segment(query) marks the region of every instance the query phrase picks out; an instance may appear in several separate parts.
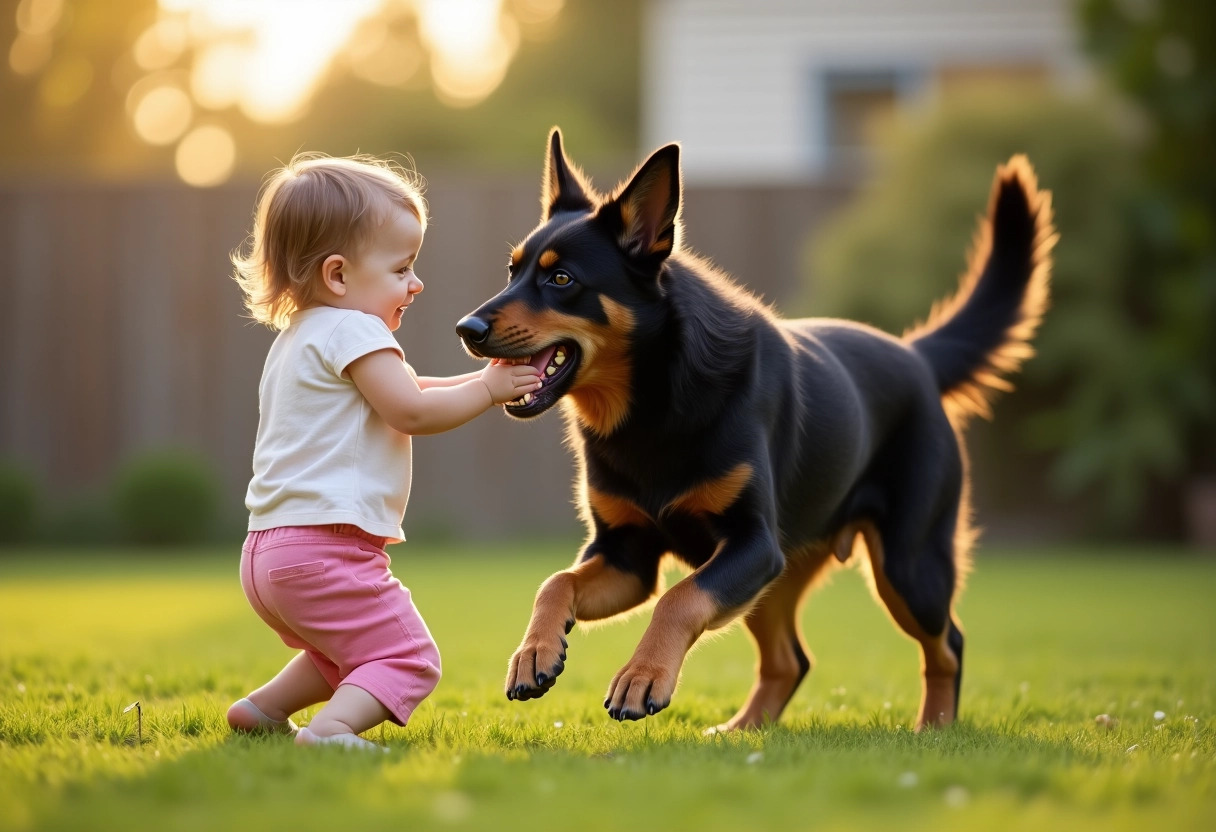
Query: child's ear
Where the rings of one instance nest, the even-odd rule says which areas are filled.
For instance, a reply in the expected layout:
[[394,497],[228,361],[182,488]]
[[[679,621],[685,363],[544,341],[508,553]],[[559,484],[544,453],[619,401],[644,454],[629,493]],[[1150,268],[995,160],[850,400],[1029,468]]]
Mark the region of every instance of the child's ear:
[[542,212],[541,222],[545,222],[555,213],[562,211],[590,211],[593,207],[594,193],[579,170],[569,162],[564,153],[560,128],[554,127],[551,132],[547,149],[541,196]]
[[678,244],[682,186],[679,159],[679,145],[671,144],[659,149],[646,160],[613,199],[603,205],[597,215],[612,226],[622,250],[630,256],[641,260],[666,258]]
[[345,273],[346,261],[342,255],[335,254],[327,257],[321,265],[321,273],[323,285],[336,296],[344,296],[346,292]]

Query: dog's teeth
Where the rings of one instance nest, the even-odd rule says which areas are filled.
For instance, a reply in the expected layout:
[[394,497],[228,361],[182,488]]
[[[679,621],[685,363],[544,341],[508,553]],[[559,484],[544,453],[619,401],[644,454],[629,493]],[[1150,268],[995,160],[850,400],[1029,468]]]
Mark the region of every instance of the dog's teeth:
[[566,357],[563,349],[559,349],[555,355],[553,361],[556,365],[560,365],[564,362]]
[[547,376],[552,376],[556,371],[556,366],[550,364],[545,371]]
[[525,405],[531,403],[533,397],[531,393],[523,395],[522,400]]

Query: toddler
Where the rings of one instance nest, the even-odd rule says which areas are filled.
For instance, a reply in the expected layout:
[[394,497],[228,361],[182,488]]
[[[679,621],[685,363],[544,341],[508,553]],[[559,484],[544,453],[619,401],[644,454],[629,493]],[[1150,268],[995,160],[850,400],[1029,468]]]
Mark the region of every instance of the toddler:
[[[518,398],[542,386],[537,370],[526,364],[492,363],[479,372],[448,378],[417,377],[392,335],[424,286],[413,270],[426,229],[426,211],[417,179],[398,166],[368,157],[339,158],[302,154],[272,176],[260,195],[249,252],[234,254],[235,274],[253,319],[279,331],[266,360],[259,388],[260,418],[246,503],[250,512],[249,533],[242,552],[240,581],[255,612],[291,647],[301,651],[272,679],[231,706],[226,716],[233,730],[294,734],[296,743],[378,748],[358,734],[387,720],[403,725],[440,679],[440,655],[406,588],[391,574],[385,545],[403,540],[402,522],[411,484],[411,436],[454,429],[497,404]],[[306,727],[298,730],[289,716],[318,702],[327,702]]]

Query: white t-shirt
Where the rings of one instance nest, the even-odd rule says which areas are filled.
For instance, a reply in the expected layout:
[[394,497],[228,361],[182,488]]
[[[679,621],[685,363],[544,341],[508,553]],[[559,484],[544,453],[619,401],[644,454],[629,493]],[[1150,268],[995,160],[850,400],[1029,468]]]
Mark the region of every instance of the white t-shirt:
[[260,417],[253,459],[253,476],[246,495],[250,531],[286,526],[352,524],[369,533],[396,541],[405,539],[401,527],[411,487],[411,437],[391,428],[373,409],[344,371],[354,360],[381,349],[393,349],[405,363],[402,350],[381,318],[361,312],[322,306],[294,312],[288,327],[277,335],[267,357],[259,389]]

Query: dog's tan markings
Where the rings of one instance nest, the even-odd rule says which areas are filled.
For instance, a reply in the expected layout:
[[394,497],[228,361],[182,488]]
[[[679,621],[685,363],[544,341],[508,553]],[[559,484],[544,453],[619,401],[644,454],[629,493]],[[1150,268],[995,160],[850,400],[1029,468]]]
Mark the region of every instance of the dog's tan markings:
[[[809,667],[813,655],[801,635],[799,624],[800,607],[816,578],[830,570],[832,548],[826,541],[790,552],[787,556],[785,570],[767,589],[755,606],[746,614],[745,623],[759,656],[755,682],[746,702],[729,721],[717,727],[718,731],[755,728],[778,719]],[[807,662],[807,666],[801,665],[796,649],[800,649]]]
[[654,254],[670,250],[673,246],[673,239],[669,236],[661,236],[649,247],[649,253]]
[[652,594],[639,577],[607,565],[601,556],[596,555],[550,577],[538,591],[531,619],[521,644],[510,659],[505,689],[510,695],[522,684],[524,691],[523,696],[541,689],[536,673],[544,674],[552,681],[564,666],[564,635],[575,620],[597,620],[610,617],[629,610],[645,601]]
[[723,618],[724,612],[712,596],[696,585],[690,576],[674,586],[659,599],[650,624],[629,662],[611,681],[607,695],[609,714],[626,718],[639,718],[647,714],[649,705],[654,704],[649,712],[656,712],[668,704],[674,692],[684,657],[699,636]]
[[579,421],[598,434],[607,435],[617,428],[627,416],[631,405],[631,387],[632,369],[628,351],[634,324],[633,314],[628,308],[602,296],[601,303],[609,322],[606,327],[582,321],[582,337],[577,339],[585,352],[578,376],[569,394],[575,414]]
[[639,526],[650,525],[651,521],[647,514],[633,502],[621,496],[606,493],[586,486],[586,503],[595,516],[606,525],[610,527],[617,527],[630,525]]
[[541,268],[548,269],[552,267],[558,260],[558,253],[550,248],[542,253],[538,261]]
[[522,261],[524,257],[524,246],[521,244],[514,247],[511,253],[511,264],[517,267]]
[[680,511],[692,514],[720,514],[733,505],[752,477],[753,469],[749,463],[741,463],[723,476],[700,483],[677,497],[664,507],[664,513]]
[[872,524],[864,523],[859,526],[868,554],[869,576],[872,590],[886,609],[897,626],[919,643],[921,648],[922,701],[915,730],[920,731],[927,727],[944,726],[952,722],[956,711],[955,682],[960,663],[947,641],[949,627],[944,628],[941,634],[934,635],[926,632],[912,614],[904,600],[890,583],[883,569],[885,555],[879,534]]
[[551,308],[537,312],[519,300],[506,304],[494,316],[495,331],[514,333],[509,337],[498,336],[485,345],[486,350],[536,350],[560,340],[572,340],[578,343],[583,354],[575,381],[567,396],[579,421],[601,435],[609,434],[623,422],[629,410],[632,374],[628,351],[634,316],[626,307],[602,296],[601,302],[608,320],[608,325],[598,324],[585,318],[563,314]]

